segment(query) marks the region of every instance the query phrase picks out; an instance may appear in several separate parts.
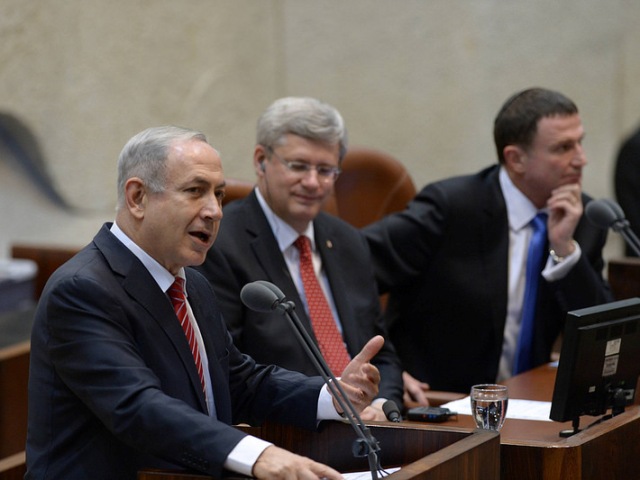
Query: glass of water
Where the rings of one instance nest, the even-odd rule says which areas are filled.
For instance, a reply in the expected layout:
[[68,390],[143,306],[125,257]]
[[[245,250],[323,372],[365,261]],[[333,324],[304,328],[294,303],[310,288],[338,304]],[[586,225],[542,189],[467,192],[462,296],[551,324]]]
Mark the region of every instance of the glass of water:
[[505,420],[508,403],[508,391],[506,386],[495,384],[482,384],[474,385],[471,389],[470,398],[472,415],[478,428],[490,430],[499,431],[503,425]]

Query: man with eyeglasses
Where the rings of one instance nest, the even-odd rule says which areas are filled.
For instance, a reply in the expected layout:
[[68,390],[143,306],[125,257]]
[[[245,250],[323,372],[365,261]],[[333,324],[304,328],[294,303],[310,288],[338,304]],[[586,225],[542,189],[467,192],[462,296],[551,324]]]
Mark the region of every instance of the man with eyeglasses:
[[[346,150],[346,132],[342,117],[335,108],[313,98],[289,97],[277,100],[263,113],[258,122],[253,162],[257,178],[256,188],[246,198],[229,203],[225,208],[219,235],[200,270],[211,282],[236,345],[259,362],[277,365],[311,375],[318,373],[286,321],[279,312],[257,313],[243,306],[240,297],[241,288],[252,281],[265,280],[275,284],[296,306],[296,313],[318,345],[336,376],[340,376],[343,362],[356,355],[369,339],[378,333],[386,337],[368,246],[360,232],[339,218],[322,211],[323,206],[330,197]],[[402,375],[399,361],[392,345],[386,341],[384,347],[372,362],[380,371],[379,397],[361,415],[364,420],[385,420],[381,405],[388,399],[402,405]],[[303,260],[309,257],[300,242],[310,245],[309,276]]]

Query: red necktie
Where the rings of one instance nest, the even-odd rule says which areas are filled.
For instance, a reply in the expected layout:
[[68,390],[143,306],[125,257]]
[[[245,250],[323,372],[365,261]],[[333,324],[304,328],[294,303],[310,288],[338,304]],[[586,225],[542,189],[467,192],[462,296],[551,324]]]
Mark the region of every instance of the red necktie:
[[348,364],[350,359],[326,298],[317,279],[313,266],[309,239],[305,236],[301,236],[293,243],[300,253],[300,270],[310,317],[314,332],[320,349],[330,368],[336,375],[340,375]]
[[204,373],[194,329],[189,319],[186,298],[184,294],[184,278],[176,277],[174,282],[169,289],[168,293],[179,321],[187,338],[199,375],[203,391],[205,391],[205,386]]

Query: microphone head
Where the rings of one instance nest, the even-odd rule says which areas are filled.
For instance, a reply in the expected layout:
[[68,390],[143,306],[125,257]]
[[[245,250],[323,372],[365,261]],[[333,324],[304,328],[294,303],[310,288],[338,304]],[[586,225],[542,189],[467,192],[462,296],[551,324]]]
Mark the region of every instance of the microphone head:
[[242,301],[246,306],[252,310],[260,312],[269,312],[276,309],[280,303],[284,300],[284,294],[274,285],[265,281],[257,281],[246,284],[242,289],[240,295]]
[[402,418],[401,413],[396,403],[392,400],[387,400],[382,404],[382,409],[386,417],[389,421],[396,422],[400,422]]
[[284,294],[277,286],[270,282],[262,280],[258,280],[254,282],[252,282],[261,285],[267,288],[275,294],[278,298],[278,299],[282,300],[286,299]]
[[626,218],[623,210],[618,203],[613,200],[609,199],[602,199],[601,201],[605,202],[609,206],[616,216],[617,221],[618,220],[622,220]]
[[[607,229],[613,226],[613,225],[619,218],[616,212],[609,202],[604,200],[592,200],[586,205],[585,212],[586,216],[591,222],[593,224],[599,227]],[[622,214],[622,218],[624,218],[624,214]]]

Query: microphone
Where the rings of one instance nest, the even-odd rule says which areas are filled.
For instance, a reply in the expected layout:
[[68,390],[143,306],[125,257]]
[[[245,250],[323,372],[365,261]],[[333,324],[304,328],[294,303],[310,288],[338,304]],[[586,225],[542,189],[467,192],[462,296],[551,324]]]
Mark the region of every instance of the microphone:
[[242,302],[250,309],[259,312],[269,312],[281,307],[285,297],[283,293],[279,288],[267,281],[255,281],[243,287],[240,294]]
[[625,214],[623,210],[618,203],[610,199],[601,199],[601,201],[607,204],[616,215],[617,218],[623,220],[628,223]]
[[377,472],[380,468],[378,453],[380,449],[379,445],[367,426],[363,422],[354,406],[345,393],[341,385],[331,371],[321,353],[295,312],[295,304],[291,301],[287,301],[284,294],[278,287],[267,281],[260,280],[246,284],[242,289],[240,295],[242,302],[249,308],[258,312],[268,312],[278,310],[288,319],[296,337],[303,347],[317,370],[324,380],[327,387],[340,406],[346,418],[358,436],[354,443],[352,450],[353,455],[359,457],[368,457],[372,480],[378,480]]
[[386,418],[390,421],[395,422],[401,422],[402,418],[401,417],[401,413],[396,403],[392,400],[387,400],[382,404],[382,409],[385,414]]
[[608,229],[618,225],[618,220],[624,220],[624,214],[619,206],[614,202],[604,199],[593,200],[586,205],[585,213],[590,221],[595,225],[599,227]]
[[631,228],[629,222],[626,218],[623,209],[614,201],[609,199],[591,200],[586,206],[585,213],[592,224],[602,228],[610,228],[614,231],[620,233],[626,242],[636,255],[640,257],[640,241]]

